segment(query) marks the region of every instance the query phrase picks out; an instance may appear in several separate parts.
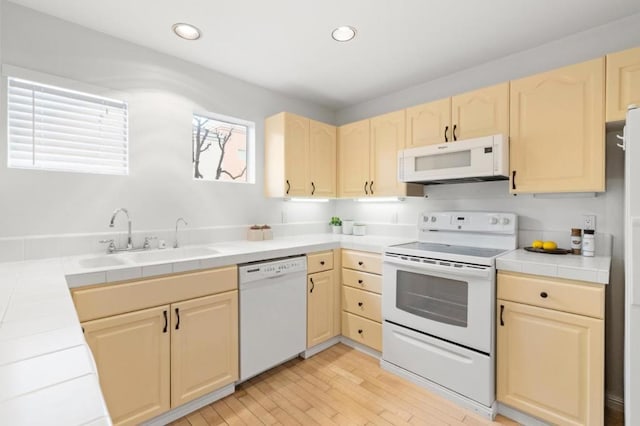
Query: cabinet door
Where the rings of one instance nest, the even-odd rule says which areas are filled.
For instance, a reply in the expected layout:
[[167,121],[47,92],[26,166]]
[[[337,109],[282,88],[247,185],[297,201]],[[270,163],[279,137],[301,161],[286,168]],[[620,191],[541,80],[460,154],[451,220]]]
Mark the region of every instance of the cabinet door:
[[310,195],[321,197],[336,197],[336,127],[327,124],[311,120],[310,125],[309,154],[308,160]]
[[369,120],[363,120],[358,122],[345,125],[338,128],[339,166],[339,177],[338,181],[339,189],[339,196],[344,197],[362,197],[369,194],[368,184],[369,186],[370,131]]
[[627,108],[630,104],[635,104],[640,106],[640,48],[635,48],[607,55],[606,59],[607,63],[606,78],[606,122],[625,120],[626,116]]
[[406,184],[399,182],[397,176],[398,152],[404,148],[405,142],[405,111],[397,111],[371,119],[370,152],[370,183],[369,187],[371,194],[375,196],[385,196],[406,195]]
[[497,300],[497,400],[554,424],[575,425],[599,425],[603,424],[604,380],[604,326],[602,320],[510,302]]
[[511,193],[562,192],[582,192],[605,191],[604,82],[604,58],[590,61],[532,76],[511,82],[510,99],[510,147]]
[[452,97],[452,135],[454,140],[461,140],[497,134],[509,135],[509,82],[466,93]]
[[406,147],[410,148],[419,146],[437,144],[452,141],[451,124],[451,98],[444,99],[416,106],[406,109]]
[[310,348],[329,339],[334,336],[334,272],[331,270],[309,275],[307,285],[307,348]]
[[307,161],[309,154],[309,133],[310,123],[309,119],[292,114],[286,112],[285,117],[285,136],[284,140],[285,146],[285,194],[288,196],[304,196],[310,194],[310,188],[308,174]]
[[112,420],[115,425],[134,425],[170,410],[170,335],[168,327],[168,316],[169,306],[159,307],[82,323],[86,340],[90,347],[97,365],[101,388]]
[[233,291],[177,303],[171,305],[171,407],[176,407],[198,397],[216,390],[237,380],[238,372],[238,291]]

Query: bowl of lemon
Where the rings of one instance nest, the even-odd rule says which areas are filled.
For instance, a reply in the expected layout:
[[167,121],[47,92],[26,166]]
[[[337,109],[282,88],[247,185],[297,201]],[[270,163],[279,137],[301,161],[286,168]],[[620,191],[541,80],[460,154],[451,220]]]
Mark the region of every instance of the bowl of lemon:
[[557,243],[553,241],[548,241],[534,240],[530,246],[523,248],[527,251],[540,253],[555,254],[566,254],[571,253],[571,250],[566,249],[558,248]]

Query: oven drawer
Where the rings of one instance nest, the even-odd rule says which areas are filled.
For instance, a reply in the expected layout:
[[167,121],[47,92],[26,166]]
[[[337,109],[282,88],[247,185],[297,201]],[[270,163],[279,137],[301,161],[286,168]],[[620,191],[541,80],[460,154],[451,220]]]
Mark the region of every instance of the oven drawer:
[[382,293],[382,276],[364,272],[343,268],[342,271],[342,284],[348,286],[380,294]]
[[472,399],[487,406],[491,406],[495,400],[494,364],[489,356],[390,323],[385,322],[383,326],[383,340],[384,350],[382,358],[386,361]]
[[381,321],[381,297],[380,295],[357,289],[345,286],[342,287],[343,292],[342,305],[344,310],[367,318],[379,322]]
[[342,334],[354,341],[372,348],[378,351],[382,351],[382,328],[381,324],[362,317],[345,312],[342,312]]
[[499,271],[497,281],[497,298],[550,309],[598,318],[604,318],[604,285],[531,275]]
[[348,268],[366,272],[374,273],[380,275],[382,274],[382,255],[374,253],[349,250],[342,250],[342,267]]
[[333,251],[327,251],[325,252],[315,253],[307,255],[307,274],[312,274],[317,272],[321,272],[333,269]]

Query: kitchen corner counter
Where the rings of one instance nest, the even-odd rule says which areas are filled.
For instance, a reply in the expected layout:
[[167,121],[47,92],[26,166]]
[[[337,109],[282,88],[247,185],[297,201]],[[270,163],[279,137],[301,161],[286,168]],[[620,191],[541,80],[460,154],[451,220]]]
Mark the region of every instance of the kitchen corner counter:
[[603,284],[608,284],[610,271],[611,257],[607,256],[586,257],[572,254],[562,255],[529,252],[522,249],[517,249],[501,256],[496,259],[496,268],[500,270],[552,277],[598,283]]
[[[211,255],[147,262],[135,262],[130,259],[120,265],[95,268],[81,268],[78,260],[102,255],[97,254],[64,258],[6,263],[0,263],[0,418],[3,424],[112,425],[100,388],[97,370],[92,356],[84,337],[68,287],[210,268],[341,248],[381,253],[386,246],[407,242],[411,239],[394,237],[317,234],[255,242],[233,241],[205,246],[217,252]],[[109,256],[128,256],[115,254]]]

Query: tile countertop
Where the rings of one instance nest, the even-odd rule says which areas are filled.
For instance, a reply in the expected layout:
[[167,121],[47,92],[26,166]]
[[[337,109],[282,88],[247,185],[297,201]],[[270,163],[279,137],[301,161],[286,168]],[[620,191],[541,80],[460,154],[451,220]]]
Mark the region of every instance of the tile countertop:
[[81,260],[102,257],[98,254],[72,257],[10,263],[0,263],[0,419],[7,424],[112,425],[100,389],[95,364],[84,338],[68,287],[217,267],[332,249],[337,247],[381,253],[385,246],[408,242],[412,239],[375,236],[357,236],[318,234],[255,242],[235,241],[205,246],[218,252],[208,255],[193,257],[184,256],[178,261],[134,262],[131,253],[109,255],[123,259],[120,265],[90,268],[82,267]]
[[518,249],[496,258],[496,268],[500,270],[516,272],[574,280],[585,281],[603,284],[608,284],[610,271],[611,257],[607,256],[584,257],[579,255],[557,255],[541,253],[529,252],[522,249]]

